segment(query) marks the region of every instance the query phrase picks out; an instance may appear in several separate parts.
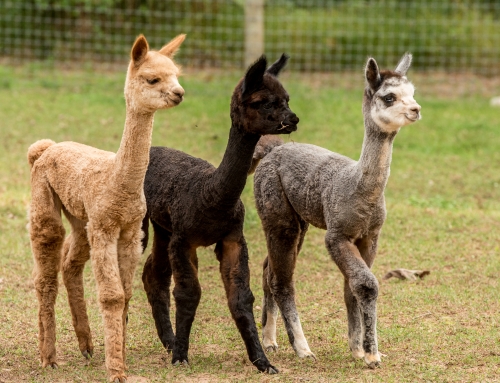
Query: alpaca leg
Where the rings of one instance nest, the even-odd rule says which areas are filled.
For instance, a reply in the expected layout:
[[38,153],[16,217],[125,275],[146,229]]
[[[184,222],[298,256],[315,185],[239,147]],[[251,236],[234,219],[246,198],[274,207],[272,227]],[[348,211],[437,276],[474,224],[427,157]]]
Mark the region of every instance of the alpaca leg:
[[[295,303],[293,276],[296,259],[302,245],[308,226],[297,214],[285,196],[279,176],[273,175],[277,173],[272,164],[269,162],[260,164],[261,171],[256,174],[254,187],[257,209],[262,222],[266,238],[268,253],[267,273],[262,277],[268,279],[263,281],[265,298],[270,305],[265,308],[266,322],[263,331],[263,341],[265,345],[271,343],[275,325],[269,321],[273,314],[272,300],[266,298],[266,289],[269,289],[281,312],[290,342],[299,357],[310,357],[315,358],[309,347],[301,326]],[[271,339],[267,340],[268,335]]]
[[265,258],[263,265],[263,272],[262,283],[264,295],[263,299],[262,316],[261,322],[263,327],[263,336],[262,340],[265,351],[278,351],[278,345],[276,339],[276,325],[278,314],[278,307],[274,299],[268,283],[268,275],[269,271],[268,262],[268,257]]
[[[371,269],[376,256],[379,232],[378,230],[376,232],[359,240],[355,244],[367,266]],[[363,344],[366,344],[365,349],[369,349],[372,348],[372,352],[365,352],[364,359],[368,365],[379,365],[381,361],[377,346],[373,352],[373,344],[377,345],[378,344],[377,340],[376,323],[372,325],[373,331],[366,331],[364,328],[363,335]],[[376,322],[376,307],[374,317]],[[364,321],[362,325],[365,325]]]
[[301,246],[308,226],[297,217],[295,221],[295,225],[292,226],[293,218],[287,221],[289,227],[278,227],[267,228],[266,233],[269,255],[268,271],[267,275],[269,287],[282,315],[290,342],[298,357],[308,357],[316,359],[315,355],[311,351],[305,338],[295,303],[295,293],[293,277],[298,250]]
[[220,264],[220,272],[224,285],[228,302],[229,309],[239,331],[244,341],[250,361],[261,371],[271,374],[277,373],[278,369],[270,364],[260,344],[257,330],[253,313],[253,307],[254,297],[250,289],[250,274],[248,264],[248,252],[245,240],[238,234],[239,239],[227,238],[217,243],[215,251]]
[[83,272],[85,264],[90,257],[90,249],[84,222],[70,216],[69,213],[65,212],[72,226],[72,231],[65,241],[63,250],[62,269],[63,280],[68,294],[68,299],[71,311],[73,324],[78,341],[80,351],[84,357],[89,358],[93,355],[93,346],[86,306],[84,295],[83,280]]
[[173,293],[176,304],[176,321],[175,342],[172,355],[172,364],[176,365],[180,363],[187,364],[188,360],[189,338],[192,325],[201,296],[201,288],[198,280],[197,271],[197,261],[196,248],[181,239],[177,237],[173,237],[169,245],[169,258],[172,269],[175,285]]
[[[309,224],[299,218],[298,220],[299,222],[300,228],[299,241],[297,245],[297,249],[296,254],[298,255],[301,249],[304,242],[304,238],[306,235]],[[267,279],[269,276],[269,270],[265,270],[267,271],[262,275],[265,275],[265,282],[264,282],[267,286],[271,295],[272,301],[274,304],[276,312],[274,319],[274,333],[272,333],[276,338],[276,321],[278,313],[278,307],[269,287],[269,283],[267,283]],[[264,339],[265,337],[265,333],[269,327],[264,326],[264,321],[262,324],[264,327]],[[274,307],[270,306],[268,311],[272,312],[273,308]],[[306,354],[306,356],[314,357],[314,354]]]
[[[356,322],[357,318],[361,318],[361,332],[363,335],[363,342],[364,360],[370,368],[374,368],[380,365],[380,358],[378,350],[376,331],[376,302],[378,294],[378,284],[377,280],[362,257],[356,245],[343,236],[329,231],[325,239],[327,248],[332,258],[343,274],[351,291],[352,295],[356,300],[360,312],[360,316],[356,316],[353,299],[346,301],[348,313],[349,326],[355,330],[359,330],[359,326]],[[353,334],[353,339],[350,338],[350,347],[357,347],[357,340],[360,337],[359,332]],[[353,349],[357,353],[359,349]]]
[[123,314],[125,306],[125,296],[120,276],[120,272],[118,262],[117,245],[119,233],[119,229],[106,226],[106,230],[90,221],[87,226],[89,241],[91,248],[91,256],[92,266],[97,285],[98,299],[101,312],[103,319],[105,340],[105,363],[107,371],[111,381],[123,383],[127,380],[124,372],[123,349]]
[[125,229],[121,231],[118,241],[118,264],[120,272],[120,277],[124,293],[125,302],[122,317],[122,340],[123,338],[122,356],[125,370],[127,369],[125,361],[126,361],[126,331],[129,302],[132,296],[133,279],[135,274],[135,270],[142,253],[142,243],[143,233],[141,229],[142,220],[136,222]]
[[[278,347],[276,340],[276,323],[278,315],[278,307],[270,289],[268,281],[269,274],[268,257],[266,257],[263,266],[263,289],[264,293],[262,318],[263,334],[263,343],[266,351],[277,351]],[[308,228],[308,223],[299,219],[301,229],[297,249],[297,254],[300,252],[306,232]]]
[[344,299],[346,306],[348,318],[348,330],[349,346],[354,358],[362,358],[366,355],[363,348],[364,328],[361,313],[358,302],[352,292],[347,279],[344,279]]
[[32,200],[30,212],[30,236],[34,262],[33,278],[39,304],[39,349],[42,366],[57,367],[55,342],[56,338],[55,331],[56,327],[54,307],[58,291],[58,274],[60,266],[61,252],[65,233],[61,217],[61,204],[59,199],[52,191],[49,185],[37,181],[33,174],[32,179]]
[[172,328],[170,316],[170,290],[172,271],[168,254],[168,248],[171,236],[170,232],[153,222],[154,234],[152,252],[145,263],[142,278],[144,286],[152,311],[158,335],[164,347],[170,352],[172,351],[175,343],[175,336]]

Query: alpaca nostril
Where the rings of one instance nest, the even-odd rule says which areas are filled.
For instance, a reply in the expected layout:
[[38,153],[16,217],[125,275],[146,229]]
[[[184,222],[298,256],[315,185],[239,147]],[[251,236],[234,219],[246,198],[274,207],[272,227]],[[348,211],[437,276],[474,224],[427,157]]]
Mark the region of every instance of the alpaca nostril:
[[183,97],[185,92],[184,89],[180,88],[181,89],[177,89],[173,90],[173,94],[180,98],[182,98]]
[[417,114],[420,112],[421,108],[419,105],[414,107],[410,110],[413,112]]
[[296,114],[290,111],[290,113],[285,115],[285,116],[284,120],[294,124],[298,123],[298,118]]

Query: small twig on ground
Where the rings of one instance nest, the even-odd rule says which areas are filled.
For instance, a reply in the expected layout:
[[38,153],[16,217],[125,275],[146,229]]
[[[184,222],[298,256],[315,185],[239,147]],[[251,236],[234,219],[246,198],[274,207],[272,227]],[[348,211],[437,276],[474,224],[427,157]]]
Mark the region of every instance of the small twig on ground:
[[413,318],[414,320],[416,319],[430,315],[434,315],[431,312],[427,311],[426,313],[419,315]]

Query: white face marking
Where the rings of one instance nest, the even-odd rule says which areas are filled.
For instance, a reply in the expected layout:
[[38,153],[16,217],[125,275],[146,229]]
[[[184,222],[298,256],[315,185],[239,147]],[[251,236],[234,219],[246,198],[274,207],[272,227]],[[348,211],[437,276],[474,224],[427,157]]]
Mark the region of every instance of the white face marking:
[[374,94],[370,113],[372,118],[383,131],[390,132],[396,131],[400,128],[421,119],[420,111],[421,107],[413,98],[415,88],[410,82],[406,80],[406,77],[402,77],[401,80],[394,80],[390,79]]

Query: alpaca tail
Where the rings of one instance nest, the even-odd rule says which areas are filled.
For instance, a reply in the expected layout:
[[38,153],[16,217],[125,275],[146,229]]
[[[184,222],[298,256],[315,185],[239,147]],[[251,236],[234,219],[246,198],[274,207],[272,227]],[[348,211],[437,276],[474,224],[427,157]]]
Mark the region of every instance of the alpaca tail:
[[37,141],[29,147],[27,155],[28,161],[30,165],[30,167],[32,167],[34,163],[43,153],[47,148],[55,143],[54,141],[47,139],[44,139]]
[[262,159],[273,150],[276,146],[280,146],[284,143],[280,137],[275,135],[263,135],[259,140],[254,151],[252,162],[248,175],[252,174],[255,170],[261,159]]

